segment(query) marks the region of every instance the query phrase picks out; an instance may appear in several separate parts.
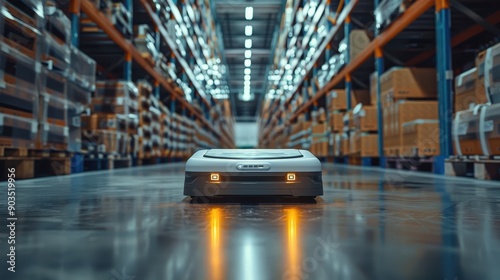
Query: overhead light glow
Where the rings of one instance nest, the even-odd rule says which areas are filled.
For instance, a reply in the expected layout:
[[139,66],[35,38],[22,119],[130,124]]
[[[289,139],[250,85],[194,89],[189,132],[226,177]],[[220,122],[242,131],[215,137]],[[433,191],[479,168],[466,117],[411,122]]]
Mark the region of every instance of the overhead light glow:
[[251,76],[249,75],[245,75],[244,78],[245,81],[250,81],[251,80]]
[[253,32],[253,29],[251,25],[247,25],[245,28],[245,35],[247,36],[251,36]]
[[244,63],[245,67],[250,67],[251,65],[251,60],[250,59],[246,59]]
[[251,84],[251,82],[249,81],[244,81],[244,86],[250,86]]
[[250,75],[251,73],[251,69],[250,68],[246,68],[244,71],[245,76],[246,75]]
[[249,59],[249,57],[250,59],[252,55],[252,51],[250,50],[245,50],[245,58]]
[[253,18],[253,7],[246,7],[245,12],[245,16],[246,20],[252,20]]
[[246,39],[245,42],[245,48],[250,49],[252,46],[252,40],[250,39]]
[[244,88],[245,91],[250,91],[251,88],[250,85],[245,85]]

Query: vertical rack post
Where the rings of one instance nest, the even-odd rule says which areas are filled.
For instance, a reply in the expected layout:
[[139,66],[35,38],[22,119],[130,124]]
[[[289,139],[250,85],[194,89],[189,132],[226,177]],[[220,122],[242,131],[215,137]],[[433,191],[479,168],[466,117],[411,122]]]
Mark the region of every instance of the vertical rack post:
[[[161,46],[161,35],[159,31],[159,27],[155,24],[154,28],[155,36],[155,47],[157,52],[160,52]],[[160,86],[158,81],[155,81],[154,84],[154,94],[159,100],[160,98]],[[160,15],[160,11],[158,8],[156,11],[157,16],[159,17]]]
[[130,52],[126,52],[125,56],[125,60],[123,68],[123,74],[124,80],[129,81],[133,80],[132,79],[132,56]]
[[[345,20],[344,27],[345,44],[347,45],[345,53],[345,63],[346,65],[350,63],[350,35],[352,28],[351,18],[349,14]],[[347,110],[350,110],[352,107],[351,101],[352,87],[351,73],[347,73],[345,81],[346,98],[347,106]],[[349,5],[350,0],[345,0],[345,6]]]
[[[375,58],[376,80],[376,98],[377,112],[378,134],[378,143],[379,165],[380,167],[385,168],[386,166],[386,162],[384,152],[384,135],[383,114],[380,77],[383,75],[385,69],[384,64],[383,49],[380,47],[375,49]],[[380,0],[374,0],[374,10],[380,5]],[[379,36],[379,29],[375,26],[375,36]]]
[[160,99],[160,84],[156,79],[154,82],[153,95],[158,99]]
[[[132,79],[132,56],[130,52],[126,52],[125,56],[125,60],[123,68],[124,73],[123,76],[126,81],[131,81]],[[125,0],[124,3],[125,8],[126,8],[130,15],[131,20],[132,19],[133,13],[133,1],[131,0]],[[134,21],[130,20],[130,30],[132,30],[133,26],[133,22]]]
[[80,0],[71,0],[69,8],[70,12],[71,24],[71,42],[74,47],[78,47],[79,45],[79,31],[80,11]]
[[376,48],[375,51],[376,80],[376,94],[377,112],[378,134],[378,145],[379,163],[380,167],[385,168],[386,164],[384,152],[384,137],[383,114],[381,90],[381,85],[380,78],[384,72],[384,63],[383,50],[380,48]]
[[436,0],[435,4],[436,30],[436,49],[438,96],[439,119],[440,139],[440,155],[435,157],[434,168],[434,173],[439,174],[444,174],[444,162],[452,153],[452,138],[451,131],[452,109],[452,102],[451,98],[453,74],[452,68],[451,41],[451,21],[450,0]]

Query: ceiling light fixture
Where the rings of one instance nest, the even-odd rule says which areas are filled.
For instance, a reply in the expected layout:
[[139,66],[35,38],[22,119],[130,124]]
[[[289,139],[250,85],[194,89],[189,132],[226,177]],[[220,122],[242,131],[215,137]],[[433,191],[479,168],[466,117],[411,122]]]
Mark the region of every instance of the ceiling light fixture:
[[253,32],[253,29],[251,25],[247,25],[245,28],[245,35],[247,36],[251,36]]
[[244,63],[245,67],[250,67],[251,65],[251,60],[250,59],[246,59]]
[[245,58],[249,59],[250,57],[251,59],[252,54],[251,50],[245,50]]
[[246,7],[245,10],[245,16],[246,20],[252,20],[253,18],[253,7]]
[[250,39],[246,39],[245,42],[245,48],[250,49],[252,46],[252,40]]
[[244,71],[245,76],[246,75],[250,75],[251,73],[251,69],[250,68],[246,68]]

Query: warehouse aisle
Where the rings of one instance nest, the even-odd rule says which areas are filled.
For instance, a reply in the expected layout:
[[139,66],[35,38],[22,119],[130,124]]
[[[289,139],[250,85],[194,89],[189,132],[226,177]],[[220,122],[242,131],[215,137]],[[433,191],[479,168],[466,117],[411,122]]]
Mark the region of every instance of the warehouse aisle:
[[[4,268],[0,274],[2,279],[138,279],[364,279],[494,279],[500,272],[500,187],[483,182],[370,169],[365,170],[354,167],[326,165],[324,175],[325,195],[315,201],[266,201],[250,200],[245,202],[213,201],[209,204],[192,203],[182,195],[183,165],[176,164],[17,182],[18,227],[17,232],[17,273],[7,275]],[[1,241],[2,252],[6,251],[6,243]],[[0,204],[3,210],[6,198],[2,197]]]

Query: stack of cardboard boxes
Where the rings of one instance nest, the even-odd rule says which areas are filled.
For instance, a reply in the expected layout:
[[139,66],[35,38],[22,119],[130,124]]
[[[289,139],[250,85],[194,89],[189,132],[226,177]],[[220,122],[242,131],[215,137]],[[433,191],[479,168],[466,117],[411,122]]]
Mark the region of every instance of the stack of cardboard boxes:
[[453,122],[453,138],[455,154],[461,156],[475,156],[479,155],[492,156],[500,155],[500,78],[500,43],[478,54],[475,61],[475,67],[459,75],[455,79],[455,100],[454,104],[455,114]]
[[[38,132],[39,93],[35,89],[39,80],[40,56],[37,42],[41,39],[41,28],[43,21],[43,15],[34,12],[43,10],[40,3],[24,7],[29,13],[21,11],[26,4],[19,1],[1,1],[0,7],[3,11],[0,15],[0,81],[2,85],[0,89],[0,146],[26,148],[35,148],[35,142]],[[13,16],[5,16],[8,14]]]
[[[387,71],[380,77],[381,85],[381,92],[384,127],[384,153],[386,157],[409,156],[433,156],[439,154],[439,137],[438,112],[436,74],[435,69],[429,68],[406,68],[394,67]],[[423,134],[430,131],[430,134]]]
[[301,149],[305,149],[309,150],[311,148],[312,136],[313,131],[312,128],[312,124],[311,120],[308,120],[306,114],[303,114],[297,118],[297,122],[291,126],[289,133],[288,143],[287,148]]
[[[329,114],[329,120],[330,128],[332,132],[330,142],[332,145],[332,155],[337,157],[344,156],[356,156],[364,154],[369,155],[362,152],[362,147],[366,146],[368,138],[363,135],[366,132],[376,131],[376,128],[369,128],[370,124],[366,121],[367,117],[359,115],[360,112],[353,109],[346,111],[347,107],[347,102],[346,91],[343,89],[336,89],[329,92],[327,99],[327,103]],[[368,91],[364,90],[353,90],[351,96],[351,104],[352,108],[367,108],[369,111],[371,107],[370,97]]]
[[361,157],[378,157],[378,130],[377,111],[377,107],[372,105],[366,105],[359,103],[353,110],[353,114],[355,130],[351,133],[351,144],[352,142],[351,153],[355,155],[359,155]]
[[90,101],[90,92],[95,88],[95,62],[70,44],[70,21],[58,8],[42,1],[9,1],[0,1],[0,8],[3,12],[0,16],[0,77],[0,142],[1,146],[58,151],[79,152],[81,148],[80,125],[80,114]]
[[137,124],[138,104],[138,100],[139,96],[137,87],[132,82],[118,81],[98,81],[96,85],[96,90],[91,102],[91,110],[92,114],[87,116],[82,116],[82,136],[85,150],[92,152],[96,150],[100,153],[122,156],[135,153],[137,148],[134,142],[138,139],[133,136],[140,131]]
[[312,142],[310,150],[312,153],[318,157],[325,157],[329,156],[329,146],[330,134],[325,111],[324,108],[320,108],[320,109],[311,113],[312,117]]

